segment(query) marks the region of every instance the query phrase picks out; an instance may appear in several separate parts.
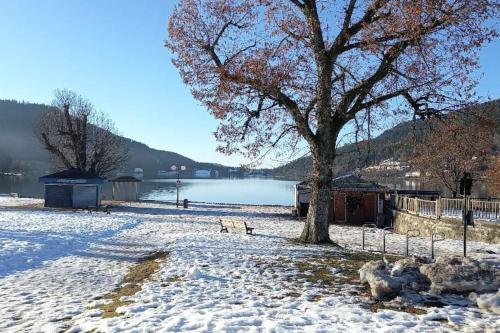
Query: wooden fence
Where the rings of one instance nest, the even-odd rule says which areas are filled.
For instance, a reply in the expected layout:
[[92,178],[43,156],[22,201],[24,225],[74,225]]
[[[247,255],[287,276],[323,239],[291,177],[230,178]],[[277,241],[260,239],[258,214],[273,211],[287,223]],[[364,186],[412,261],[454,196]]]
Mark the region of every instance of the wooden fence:
[[[426,200],[414,197],[395,195],[392,199],[392,204],[395,209],[420,216],[438,219],[442,217],[457,218],[461,218],[464,205],[464,199],[448,198],[440,198],[436,200]],[[492,200],[469,199],[467,202],[467,210],[472,210],[474,219],[491,220],[500,221],[500,200],[490,201]]]

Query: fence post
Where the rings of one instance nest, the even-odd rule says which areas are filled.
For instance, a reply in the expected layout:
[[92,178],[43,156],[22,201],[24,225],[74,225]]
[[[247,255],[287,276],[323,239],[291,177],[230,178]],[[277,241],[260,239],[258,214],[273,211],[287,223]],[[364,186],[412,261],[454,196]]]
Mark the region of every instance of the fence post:
[[406,233],[406,256],[410,255],[409,254],[409,238],[412,238],[417,237],[420,235],[420,231],[415,229],[408,229]]
[[394,230],[394,228],[392,227],[387,227],[383,229],[383,252],[385,255],[386,251],[386,235],[388,234],[392,234]]
[[374,224],[363,224],[362,227],[362,249],[364,252],[365,246],[365,233],[368,228],[372,229],[376,228],[376,225]]

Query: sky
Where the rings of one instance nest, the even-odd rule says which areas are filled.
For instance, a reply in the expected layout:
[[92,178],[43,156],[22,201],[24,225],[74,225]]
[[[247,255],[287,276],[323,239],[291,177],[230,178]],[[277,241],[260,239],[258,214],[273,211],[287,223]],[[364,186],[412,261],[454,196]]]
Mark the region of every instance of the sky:
[[[148,145],[153,148],[176,152],[200,162],[212,162],[235,166],[248,162],[241,156],[226,156],[215,152],[217,144],[213,135],[218,123],[191,95],[188,87],[184,85],[176,69],[171,63],[171,54],[163,45],[167,37],[167,22],[176,0],[0,0],[0,98],[50,104],[55,89],[68,88],[90,99],[98,110],[106,112],[114,122],[120,134]],[[499,68],[500,44],[498,40],[483,49],[480,60],[483,76],[478,87],[479,95],[500,98],[500,72]],[[273,161],[267,161],[265,166],[275,165]]]

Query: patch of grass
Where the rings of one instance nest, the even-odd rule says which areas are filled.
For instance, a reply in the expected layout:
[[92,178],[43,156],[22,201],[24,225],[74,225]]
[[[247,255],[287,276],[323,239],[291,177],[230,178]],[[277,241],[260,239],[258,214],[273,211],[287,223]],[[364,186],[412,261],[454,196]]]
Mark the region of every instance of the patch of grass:
[[120,307],[134,303],[131,301],[122,301],[121,298],[125,296],[132,296],[141,290],[145,281],[158,271],[162,262],[166,259],[168,254],[165,252],[154,252],[139,260],[137,264],[133,265],[123,279],[119,286],[113,291],[103,296],[103,299],[110,300],[111,302],[95,307],[103,311],[101,315],[102,318],[111,318],[123,315],[115,311]]
[[382,302],[378,302],[371,305],[370,305],[369,309],[373,312],[377,312],[383,310],[391,310],[400,312],[404,312],[413,314],[418,315],[426,314],[428,312],[427,311],[423,309],[410,306],[394,306],[386,305]]
[[317,261],[313,260],[309,261],[301,260],[296,262],[296,264],[300,273],[298,278],[303,278],[312,283],[316,283],[321,281],[326,284],[334,282],[336,278],[332,273],[331,269],[320,260]]
[[[400,257],[367,252],[346,252],[336,253],[326,253],[321,257],[317,256],[305,259],[297,260],[293,262],[299,271],[298,277],[313,283],[321,282],[325,286],[332,286],[336,283],[344,283],[357,284],[359,281],[359,269],[367,262],[374,260],[381,260],[385,257],[388,261],[396,261]],[[338,275],[331,270],[334,268],[339,270]]]

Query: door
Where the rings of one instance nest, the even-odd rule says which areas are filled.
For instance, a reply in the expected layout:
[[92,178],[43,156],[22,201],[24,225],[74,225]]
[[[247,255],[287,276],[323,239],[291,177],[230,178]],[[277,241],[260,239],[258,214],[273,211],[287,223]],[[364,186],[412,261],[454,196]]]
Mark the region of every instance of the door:
[[346,220],[346,214],[345,203],[346,197],[344,193],[335,193],[334,196],[334,221],[344,223]]
[[374,193],[368,193],[363,195],[363,202],[364,200],[363,208],[364,222],[368,222],[375,223],[376,219],[375,208],[377,203],[376,200],[376,194]]
[[97,186],[94,185],[90,186],[83,186],[74,186],[73,195],[73,208],[97,208]]
[[72,208],[72,185],[45,185],[45,207],[62,208]]

